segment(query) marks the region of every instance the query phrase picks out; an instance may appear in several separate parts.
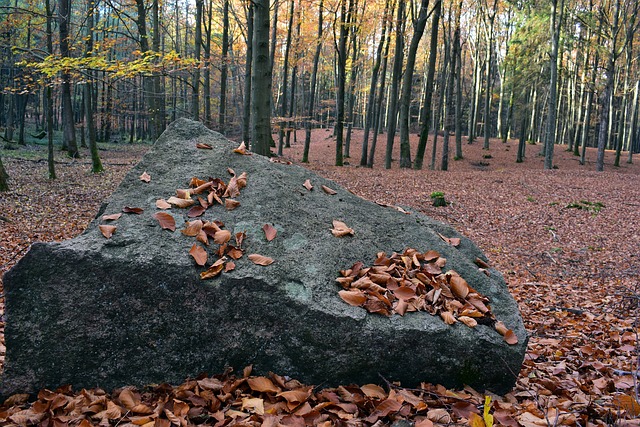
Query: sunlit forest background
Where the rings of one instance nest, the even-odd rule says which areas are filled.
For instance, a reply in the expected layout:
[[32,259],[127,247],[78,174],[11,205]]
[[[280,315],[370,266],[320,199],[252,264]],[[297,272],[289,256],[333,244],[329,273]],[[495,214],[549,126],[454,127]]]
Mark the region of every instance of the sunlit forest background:
[[[291,143],[293,129],[332,127],[338,134],[337,165],[346,153],[366,166],[380,131],[399,136],[403,147],[401,166],[419,168],[429,163],[426,135],[434,131],[456,139],[452,155],[463,157],[463,144],[476,142],[488,148],[489,138],[518,139],[522,143],[542,143],[546,169],[553,167],[553,145],[560,144],[584,159],[585,147],[616,150],[616,162],[629,161],[639,149],[637,122],[640,81],[637,0],[419,0],[277,0],[273,1],[215,0],[0,0],[0,134],[6,143],[24,144],[28,136],[45,138],[47,129],[64,130],[62,145],[74,157],[78,146],[94,141],[131,143],[154,140],[175,118],[186,117],[202,121],[209,127],[237,140],[251,141],[252,54],[255,8],[269,6],[269,33],[268,42],[271,105],[270,118],[278,149]],[[349,153],[353,128],[365,129],[362,153]],[[426,134],[415,154],[403,149],[408,133]]]

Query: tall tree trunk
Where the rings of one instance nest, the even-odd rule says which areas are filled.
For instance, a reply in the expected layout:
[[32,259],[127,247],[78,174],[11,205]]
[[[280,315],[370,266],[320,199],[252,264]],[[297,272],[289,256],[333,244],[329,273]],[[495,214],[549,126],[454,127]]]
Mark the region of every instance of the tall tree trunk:
[[423,109],[421,113],[421,129],[414,166],[415,169],[422,169],[430,128],[432,112],[432,106],[431,108],[434,87],[435,73],[437,54],[438,32],[442,6],[442,0],[436,0],[433,15],[431,27],[430,49],[429,54],[427,76],[425,86]]
[[196,62],[196,66],[194,67],[192,81],[192,103],[191,112],[193,120],[198,121],[200,120],[200,95],[201,59],[202,35],[203,8],[204,4],[204,0],[196,0],[195,4],[196,6],[195,28],[194,49],[194,58]]
[[605,86],[601,100],[602,105],[601,109],[600,126],[598,136],[598,141],[596,163],[596,171],[604,171],[604,158],[605,150],[608,139],[607,125],[611,111],[611,98],[613,95],[613,88],[615,76],[615,64],[618,55],[617,48],[617,37],[619,30],[620,0],[616,0],[613,13],[613,20],[611,30],[611,46],[605,70],[606,74]]
[[[354,9],[351,19],[351,26],[354,27],[351,32],[351,67],[348,90],[346,95],[347,99],[347,108],[346,115],[348,124],[345,141],[344,152],[345,157],[350,158],[350,147],[352,131],[354,123],[354,111],[356,100],[355,87],[356,89],[357,78],[359,74],[358,58],[359,54],[358,37],[359,32],[355,25],[356,20],[355,16],[356,12]],[[366,8],[366,1],[364,6]]]
[[251,86],[252,108],[251,114],[252,118],[252,133],[251,137],[252,149],[255,153],[266,156],[270,155],[271,135],[271,99],[272,77],[269,55],[269,33],[270,27],[269,0],[254,0],[254,24]]
[[289,57],[290,53],[293,25],[295,0],[290,0],[289,16],[283,64],[282,91],[280,98],[281,102],[279,114],[280,116],[279,121],[278,144],[278,156],[283,156],[284,139],[285,127],[287,123],[284,119],[287,114],[288,92]]
[[228,58],[229,46],[229,0],[224,0],[223,9],[223,23],[221,69],[220,83],[219,118],[218,120],[220,133],[224,134],[226,131],[226,115],[227,93]]
[[[63,137],[63,145],[66,146],[68,156],[73,158],[80,157],[76,140],[74,116],[71,95],[71,75],[67,70],[63,70],[61,75],[62,79],[61,91],[62,99]],[[69,33],[69,21],[71,12],[70,7],[71,0],[58,0],[59,18],[60,54],[63,59],[70,57]]]
[[[453,160],[460,160],[463,158],[462,145],[462,61],[461,34],[460,18],[462,11],[462,1],[459,2],[457,7],[456,26],[454,34],[454,41],[456,56],[454,60],[456,65],[455,70],[455,134],[456,154]],[[511,93],[512,95],[511,100],[513,100],[513,89]]]
[[399,0],[396,23],[396,37],[393,68],[392,71],[393,75],[391,89],[389,96],[389,107],[387,113],[387,141],[385,157],[385,168],[390,170],[392,160],[393,148],[395,137],[397,124],[399,84],[401,80],[404,49],[404,37],[406,20],[405,7],[405,1]]
[[243,141],[248,144],[251,142],[251,113],[252,77],[253,45],[254,21],[254,6],[252,2],[248,2],[246,14],[247,18],[247,41],[245,61],[244,89],[243,110]]
[[[443,147],[441,161],[441,170],[448,171],[449,155],[449,142],[450,136],[453,130],[454,112],[454,101],[453,90],[456,71],[457,66],[456,61],[458,55],[456,38],[455,34],[452,39],[450,31],[449,32],[450,41],[449,44],[451,52],[449,59],[449,73],[446,82],[446,110],[444,118],[444,130]],[[456,21],[458,18],[459,14],[456,10]]]
[[637,131],[638,113],[638,97],[640,90],[640,79],[636,83],[632,107],[632,113],[630,121],[630,130],[628,134],[628,156],[627,163],[632,165],[633,161],[633,156],[637,141],[638,129]]
[[367,105],[364,128],[364,132],[360,162],[360,166],[366,166],[367,164],[369,136],[370,130],[374,121],[375,97],[379,75],[380,67],[382,59],[382,54],[385,42],[387,27],[391,21],[387,17],[394,12],[390,10],[392,0],[386,0],[384,9],[380,39],[377,48],[373,67],[371,71],[371,80],[368,97]]
[[[211,55],[212,34],[213,12],[213,0],[209,0],[207,11],[207,18],[205,22],[203,19],[203,25],[205,29],[204,56],[203,60],[204,62],[203,90],[204,94],[204,122],[207,127],[212,127],[213,123],[211,104]],[[176,96],[175,91],[173,98],[175,99]]]
[[354,6],[354,0],[349,0],[347,6],[347,0],[341,0],[340,7],[340,16],[339,20],[340,26],[337,44],[337,82],[336,117],[335,130],[336,138],[335,161],[335,166],[343,166],[343,146],[345,109],[344,109],[346,78],[347,46],[347,41],[349,33],[350,17],[353,12]]
[[400,168],[410,168],[412,164],[411,157],[409,138],[410,106],[412,97],[413,78],[416,60],[416,55],[418,47],[424,33],[428,16],[428,12],[429,0],[421,0],[420,9],[417,17],[413,23],[413,34],[410,42],[402,84],[399,109],[400,137]]
[[312,72],[310,85],[308,105],[308,112],[305,124],[305,138],[303,150],[302,162],[307,163],[310,147],[311,131],[315,108],[315,98],[319,61],[322,48],[323,24],[323,0],[320,0],[318,8],[318,26],[316,44],[316,49],[314,55]]
[[479,34],[480,32],[480,20],[477,18],[475,29],[477,40],[474,58],[473,83],[471,87],[472,91],[470,98],[470,107],[468,127],[468,143],[470,144],[475,141],[477,134],[477,119],[480,100],[480,92],[482,68],[480,62]]
[[545,154],[544,169],[552,169],[553,165],[553,156],[556,137],[556,122],[557,112],[556,107],[558,84],[558,57],[560,33],[564,6],[564,0],[560,0],[558,12],[558,0],[551,0],[551,21],[552,47],[550,57],[550,81],[549,98],[547,130],[545,141]]
[[[390,46],[390,41],[392,20],[389,21],[389,29],[386,34],[386,38],[384,50],[382,70],[380,74],[380,86],[376,101],[374,102],[373,121],[372,125],[373,129],[373,135],[370,149],[368,155],[367,167],[372,168],[374,163],[376,146],[381,127],[383,110],[382,106],[384,98],[387,74],[388,58]],[[394,7],[393,5],[390,12],[392,16]]]
[[440,76],[438,86],[438,106],[435,110],[434,118],[433,141],[431,157],[431,161],[429,167],[430,170],[435,170],[437,153],[438,130],[440,130],[441,118],[443,115],[445,106],[444,102],[447,77],[447,69],[450,61],[449,60],[450,51],[448,46],[449,42],[445,40],[444,57],[442,63]]
[[8,179],[9,177],[4,166],[2,162],[2,158],[0,155],[0,191],[4,192],[9,190]]
[[[98,152],[95,119],[95,109],[93,103],[93,72],[88,70],[89,77],[84,86],[85,115],[88,134],[89,145],[92,161],[92,173],[99,173],[104,170]],[[94,0],[87,0],[87,11],[86,20],[87,24],[85,38],[85,57],[91,57],[93,49],[95,4]]]
[[491,120],[491,104],[493,75],[493,69],[492,65],[493,57],[495,34],[495,17],[497,13],[497,0],[494,0],[493,6],[491,11],[487,10],[486,13],[489,21],[487,31],[487,44],[486,67],[486,78],[484,112],[484,140],[483,149],[489,149],[490,145],[489,139],[491,134],[491,128],[490,124]]
[[[46,108],[45,112],[46,116],[48,147],[48,176],[50,180],[56,179],[54,156],[54,140],[53,136],[54,128],[54,124],[53,117],[54,113],[53,108],[53,98],[51,84],[47,84],[45,89],[46,97]],[[45,0],[46,24],[47,53],[53,54],[53,42],[52,19],[52,13],[50,0]],[[2,175],[1,170],[0,175]]]

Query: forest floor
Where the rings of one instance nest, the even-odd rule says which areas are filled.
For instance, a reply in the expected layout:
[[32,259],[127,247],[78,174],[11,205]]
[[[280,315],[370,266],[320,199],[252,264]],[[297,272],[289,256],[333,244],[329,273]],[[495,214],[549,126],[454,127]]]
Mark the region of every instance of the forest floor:
[[[21,395],[0,406],[0,424],[34,425],[49,419],[48,425],[76,425],[83,419],[104,425],[146,424],[191,423],[261,425],[296,425],[313,424],[386,425],[398,419],[408,419],[420,426],[455,424],[492,427],[490,418],[484,416],[483,405],[494,415],[493,423],[507,426],[588,425],[640,426],[638,397],[640,309],[640,159],[613,167],[613,152],[606,152],[604,172],[595,172],[595,149],[588,149],[586,166],[562,146],[555,146],[555,170],[544,171],[539,145],[528,145],[524,163],[515,163],[517,141],[491,140],[490,150],[482,150],[482,141],[462,145],[464,159],[449,162],[449,171],[429,170],[431,142],[423,171],[399,169],[397,139],[392,169],[384,169],[384,135],[380,136],[374,169],[359,167],[362,131],[354,131],[351,155],[344,167],[334,167],[335,142],[328,129],[313,132],[309,163],[304,166],[337,182],[358,195],[383,204],[406,206],[448,223],[482,247],[494,267],[501,271],[521,310],[530,338],[526,358],[514,389],[505,396],[494,396],[487,406],[483,396],[470,388],[454,391],[425,383],[422,390],[406,390],[389,383],[380,387],[347,385],[333,390],[316,390],[272,375],[271,380],[280,389],[292,389],[307,396],[296,402],[290,394],[270,395],[256,385],[258,381],[221,373],[213,380],[188,381],[172,388],[167,386],[136,392],[73,391],[41,392],[35,404]],[[146,151],[148,145],[109,145],[100,152],[106,171],[98,176],[91,173],[88,152],[79,161],[57,155],[57,181],[48,181],[45,146],[31,146],[26,150],[1,152],[10,177],[10,192],[0,193],[0,277],[19,260],[32,242],[68,239],[84,230],[105,198]],[[291,148],[284,148],[284,158],[299,164],[304,133],[300,131]],[[430,193],[442,191],[448,203],[447,207],[432,207]],[[136,414],[134,402],[155,410],[155,414]],[[4,337],[0,329],[0,364],[4,357]],[[5,313],[0,297],[0,321]]]

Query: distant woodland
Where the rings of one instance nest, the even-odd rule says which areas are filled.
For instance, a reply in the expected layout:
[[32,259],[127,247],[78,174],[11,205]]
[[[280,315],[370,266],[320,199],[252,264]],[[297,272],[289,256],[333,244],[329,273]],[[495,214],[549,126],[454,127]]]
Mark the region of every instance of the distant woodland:
[[[441,144],[440,169],[447,169],[448,158],[463,158],[465,143],[478,143],[489,149],[490,138],[519,139],[522,151],[527,143],[540,144],[546,169],[553,168],[553,151],[557,143],[576,154],[584,165],[585,147],[598,147],[597,170],[604,170],[604,150],[616,150],[616,166],[639,152],[638,111],[640,84],[638,17],[640,0],[251,0],[0,0],[0,135],[6,144],[25,144],[25,135],[50,139],[50,145],[59,144],[74,158],[80,145],[107,142],[130,143],[155,139],[175,118],[186,117],[204,122],[209,128],[251,144],[255,152],[268,152],[270,144],[279,155],[292,141],[292,129],[333,128],[336,166],[348,155],[353,163],[373,167],[373,151],[386,149],[388,169],[394,144],[400,144],[400,167],[411,168],[436,167],[436,144]],[[361,149],[355,154],[350,148],[353,128],[365,129]],[[409,133],[420,134],[420,142],[413,153],[409,143]],[[62,130],[62,141],[53,141],[53,130]],[[436,134],[436,143],[427,144],[427,136]],[[305,157],[310,147],[307,131]]]

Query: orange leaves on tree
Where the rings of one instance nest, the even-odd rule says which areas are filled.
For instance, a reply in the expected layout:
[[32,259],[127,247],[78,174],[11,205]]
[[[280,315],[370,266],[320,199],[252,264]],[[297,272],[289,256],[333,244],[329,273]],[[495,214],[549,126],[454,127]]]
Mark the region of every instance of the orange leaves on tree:
[[148,183],[151,181],[151,177],[146,171],[141,174],[139,178],[139,179],[144,182]]
[[331,231],[333,235],[337,237],[352,236],[354,235],[354,230],[346,225],[343,221],[333,220],[333,228]]
[[273,263],[274,261],[272,258],[258,254],[250,254],[248,257],[254,264],[263,266],[267,266]]
[[175,231],[175,220],[172,215],[169,214],[165,212],[158,212],[154,214],[154,218],[158,221],[162,229],[166,229],[171,231]]
[[277,234],[277,230],[276,229],[273,225],[269,224],[264,224],[262,228],[263,232],[264,230],[265,237],[267,241],[271,241],[275,238]]
[[108,239],[112,237],[112,236],[115,232],[117,228],[116,226],[110,225],[99,225],[98,227],[104,237]]

